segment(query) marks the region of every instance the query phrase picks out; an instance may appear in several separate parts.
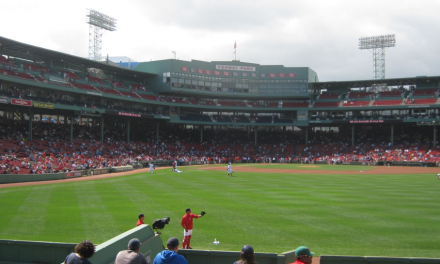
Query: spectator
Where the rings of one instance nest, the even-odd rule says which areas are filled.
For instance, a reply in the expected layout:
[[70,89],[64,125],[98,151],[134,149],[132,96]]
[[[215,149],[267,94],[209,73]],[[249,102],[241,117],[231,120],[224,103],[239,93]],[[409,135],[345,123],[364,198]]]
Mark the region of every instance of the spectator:
[[178,248],[180,243],[177,238],[173,237],[172,237],[168,239],[167,244],[167,249],[157,254],[153,262],[153,264],[189,264],[187,260],[182,256],[178,254],[177,255]]
[[236,264],[257,264],[257,262],[255,260],[255,256],[253,247],[249,245],[245,245],[242,249],[241,253],[240,260],[239,260],[233,263]]
[[75,253],[72,253],[67,256],[64,262],[64,264],[91,264],[91,262],[87,259],[90,258],[94,255],[95,251],[95,247],[93,243],[91,241],[87,240],[83,240],[82,242],[78,244],[75,248]]
[[293,263],[290,264],[310,264],[312,263],[312,259],[314,255],[314,253],[309,250],[310,249],[304,246],[299,246],[295,251],[296,261]]
[[124,250],[119,252],[116,257],[115,262],[115,264],[148,264],[148,262],[144,256],[140,253],[139,252],[141,244],[139,240],[136,238],[134,238],[129,241],[128,246],[128,250]]

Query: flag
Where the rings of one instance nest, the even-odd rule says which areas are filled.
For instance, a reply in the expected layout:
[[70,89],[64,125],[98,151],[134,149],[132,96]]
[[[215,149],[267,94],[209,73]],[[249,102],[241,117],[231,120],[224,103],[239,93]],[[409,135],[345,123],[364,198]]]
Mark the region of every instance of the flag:
[[234,49],[236,49],[237,45],[235,41],[234,45]]

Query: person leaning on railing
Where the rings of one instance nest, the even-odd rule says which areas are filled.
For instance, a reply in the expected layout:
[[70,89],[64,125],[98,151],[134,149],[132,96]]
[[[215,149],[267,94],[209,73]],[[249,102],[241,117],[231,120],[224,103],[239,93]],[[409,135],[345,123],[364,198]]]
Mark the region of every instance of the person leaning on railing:
[[87,240],[83,240],[82,242],[78,244],[75,248],[75,253],[72,253],[67,256],[64,262],[64,264],[91,264],[91,262],[87,259],[90,258],[94,255],[95,251],[95,246],[91,241]]

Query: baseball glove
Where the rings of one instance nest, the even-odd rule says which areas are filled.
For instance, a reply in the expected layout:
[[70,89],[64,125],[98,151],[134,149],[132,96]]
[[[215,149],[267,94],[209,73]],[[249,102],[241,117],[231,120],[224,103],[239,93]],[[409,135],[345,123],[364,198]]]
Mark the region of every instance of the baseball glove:
[[201,211],[201,215],[203,216],[207,213],[205,211]]

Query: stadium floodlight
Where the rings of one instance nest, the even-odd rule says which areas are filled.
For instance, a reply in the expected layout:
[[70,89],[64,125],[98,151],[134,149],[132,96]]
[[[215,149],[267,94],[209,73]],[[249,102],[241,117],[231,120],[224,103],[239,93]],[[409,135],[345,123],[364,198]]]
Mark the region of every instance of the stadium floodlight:
[[359,39],[359,49],[363,50],[364,49],[372,50],[373,56],[374,79],[385,79],[385,50],[391,47],[395,47],[396,40],[395,38],[395,34],[388,34],[390,35],[385,35],[369,37],[364,37]]
[[97,61],[101,61],[102,37],[104,30],[111,31],[116,31],[116,19],[113,18],[97,11],[96,10],[88,9],[87,20],[86,22],[90,25],[89,28],[89,59]]

